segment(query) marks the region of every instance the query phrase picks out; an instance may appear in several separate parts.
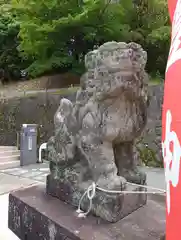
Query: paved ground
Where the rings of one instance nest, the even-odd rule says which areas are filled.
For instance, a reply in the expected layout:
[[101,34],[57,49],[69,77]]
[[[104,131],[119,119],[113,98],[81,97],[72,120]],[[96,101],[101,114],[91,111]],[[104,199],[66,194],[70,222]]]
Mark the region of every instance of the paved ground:
[[8,218],[8,200],[9,192],[22,188],[25,188],[35,184],[44,183],[45,183],[46,176],[49,172],[49,168],[47,163],[42,163],[44,164],[37,164],[29,166],[12,168],[3,170],[2,168],[0,171],[0,239],[3,240],[16,240],[20,239],[18,238],[9,230],[7,226]]
[[[44,162],[46,163],[41,164],[37,164],[24,167],[20,167],[5,169],[0,168],[0,239],[5,240],[18,240],[18,238],[9,230],[7,226],[8,212],[8,200],[9,192],[16,190],[20,188],[25,188],[35,184],[44,183],[47,175],[49,172],[49,168],[48,163]],[[165,189],[164,178],[164,174],[163,169],[143,168],[147,173],[148,185],[151,186],[163,189]]]
[[143,167],[142,170],[147,173],[147,185],[150,186],[157,188],[164,189],[164,190],[166,189],[164,177],[164,170],[159,168],[155,168]]
[[[0,183],[1,181],[1,175],[3,180],[3,178],[6,178],[5,185],[6,183],[8,187],[9,185],[7,184],[11,184],[11,188],[7,189],[8,192],[14,189],[16,189],[16,184],[15,186],[13,185],[17,183],[17,186],[19,186],[21,187],[36,183],[37,182],[45,182],[47,174],[49,173],[49,168],[48,163],[44,163],[42,164],[35,164],[23,167],[18,167],[9,169],[1,170],[0,171]],[[6,186],[4,186],[4,188],[2,183],[0,186],[0,194],[2,194],[5,190]],[[14,182],[14,183],[12,186],[12,182]]]

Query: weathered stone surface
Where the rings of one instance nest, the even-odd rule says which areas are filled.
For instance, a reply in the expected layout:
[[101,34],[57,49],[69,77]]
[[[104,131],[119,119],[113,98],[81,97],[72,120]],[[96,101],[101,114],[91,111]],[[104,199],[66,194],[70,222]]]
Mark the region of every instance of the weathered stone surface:
[[[102,192],[97,190],[94,198],[93,199],[93,204],[92,213],[110,222],[116,222],[146,204],[147,198],[147,194],[110,194]],[[50,174],[47,178],[47,193],[64,201],[76,207],[79,205],[79,201],[81,197],[84,193],[86,186],[87,188],[90,186],[84,184],[81,188],[77,188],[77,185],[70,181],[65,182],[60,179],[54,179]],[[89,202],[87,198],[82,200],[81,209],[86,212],[89,208]],[[144,189],[140,187],[130,187],[126,190],[133,191],[144,191]]]
[[39,240],[118,240],[160,240],[161,235],[163,235],[165,230],[165,206],[164,202],[159,202],[148,200],[148,204],[118,222],[113,224],[109,224],[105,221],[97,217],[88,216],[86,219],[82,219],[78,218],[74,208],[67,204],[66,204],[59,200],[48,195],[44,191],[44,187],[35,186],[28,189],[15,192],[10,194],[9,201],[9,228],[22,240],[28,239]]
[[[137,169],[137,155],[135,154],[134,145],[135,139],[139,137],[145,127],[147,118],[148,94],[147,86],[148,82],[148,78],[145,69],[147,59],[146,52],[138,45],[134,43],[125,44],[127,43],[108,42],[99,47],[98,49],[88,53],[85,58],[85,63],[87,70],[86,74],[81,79],[81,88],[77,93],[75,104],[64,98],[60,100],[60,105],[54,117],[55,132],[55,136],[50,139],[48,143],[48,159],[51,163],[51,177],[49,177],[47,192],[55,196],[52,191],[52,187],[49,192],[48,187],[53,185],[49,182],[59,179],[59,183],[64,186],[71,185],[71,189],[72,199],[68,202],[77,205],[81,197],[81,192],[84,192],[93,181],[100,187],[110,190],[119,190],[128,189],[126,181],[142,184],[146,183],[146,175]],[[111,209],[123,209],[121,201],[116,201],[112,197],[106,197],[106,200],[102,206],[93,204],[92,208],[92,212],[111,222],[120,220],[125,214],[119,214],[113,217],[114,213]],[[132,211],[145,202],[145,199],[138,204],[136,200]],[[100,193],[100,198],[104,198],[106,194]],[[139,199],[143,199],[140,194]]]

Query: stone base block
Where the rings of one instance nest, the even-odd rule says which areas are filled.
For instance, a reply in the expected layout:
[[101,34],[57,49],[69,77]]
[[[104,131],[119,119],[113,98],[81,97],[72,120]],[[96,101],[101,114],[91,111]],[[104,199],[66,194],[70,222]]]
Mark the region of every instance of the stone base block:
[[159,240],[165,229],[165,208],[164,203],[148,200],[148,204],[116,223],[108,223],[108,222],[96,217],[90,216],[84,219],[78,218],[74,208],[70,205],[63,202],[46,194],[44,188],[46,187],[42,186],[34,186],[24,190],[20,190],[9,195],[9,220],[8,224],[10,229],[22,240],[91,240]]
[[[146,193],[144,194],[140,193],[136,194],[117,194],[107,193],[100,191],[96,189],[96,194],[93,200],[91,211],[94,215],[99,217],[110,222],[116,222],[120,220],[134,211],[146,204],[147,199],[147,195],[144,188],[140,187],[130,187],[125,190],[134,191],[142,191]],[[89,186],[87,183],[79,185],[79,187],[72,182],[52,178],[50,174],[47,178],[47,194],[57,198],[70,204],[76,207],[78,207],[81,197]],[[82,202],[81,209],[86,212],[89,207],[89,200],[85,197]]]

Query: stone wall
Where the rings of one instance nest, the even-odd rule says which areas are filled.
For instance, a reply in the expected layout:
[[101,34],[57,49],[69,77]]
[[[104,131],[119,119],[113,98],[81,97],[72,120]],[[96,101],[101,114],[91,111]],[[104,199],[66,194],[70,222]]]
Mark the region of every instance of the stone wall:
[[141,144],[139,145],[142,157],[142,159],[145,163],[147,165],[157,167],[161,167],[162,165],[161,141],[161,134],[162,130],[161,121],[162,114],[163,90],[163,85],[156,85],[150,87],[150,97],[151,95],[150,104],[148,110],[148,120],[146,128],[144,133],[140,141]]
[[[53,134],[53,121],[54,115],[58,107],[60,100],[62,96],[54,93],[45,93],[41,92],[36,95],[18,98],[9,99],[5,101],[0,103],[0,145],[17,145],[17,135],[20,131],[23,123],[34,123],[39,125],[39,143],[46,142],[49,137]],[[69,96],[63,96],[68,98],[74,102],[75,94],[73,94]]]
[[[58,106],[60,100],[62,96],[52,93],[40,93],[37,95],[20,98],[16,98],[10,99],[0,103],[0,145],[16,145],[17,139],[17,132],[19,132],[23,123],[35,123],[39,124],[40,128],[39,143],[46,142],[53,133],[53,118]],[[152,165],[152,160],[156,161],[158,166],[161,161],[160,149],[161,131],[161,112],[163,92],[163,85],[158,85],[156,86],[150,86],[150,92],[151,98],[150,105],[148,111],[148,123],[145,132],[138,145],[138,148],[142,157],[147,162]],[[67,97],[74,102],[75,97],[75,93]]]

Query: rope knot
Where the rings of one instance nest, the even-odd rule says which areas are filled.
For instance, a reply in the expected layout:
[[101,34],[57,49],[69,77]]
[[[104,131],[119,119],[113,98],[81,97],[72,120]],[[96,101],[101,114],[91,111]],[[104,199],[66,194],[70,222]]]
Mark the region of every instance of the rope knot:
[[95,197],[96,191],[96,185],[94,181],[92,184],[92,185],[89,186],[87,190],[87,196],[89,200],[91,200]]
[[[84,218],[88,215],[92,208],[92,201],[96,194],[96,185],[94,181],[87,189],[82,196],[79,202],[79,204],[78,208],[76,212],[78,213],[78,217],[80,218]],[[87,196],[87,197],[89,201],[89,210],[88,208],[87,212],[82,211],[81,208],[81,204],[85,196]]]

